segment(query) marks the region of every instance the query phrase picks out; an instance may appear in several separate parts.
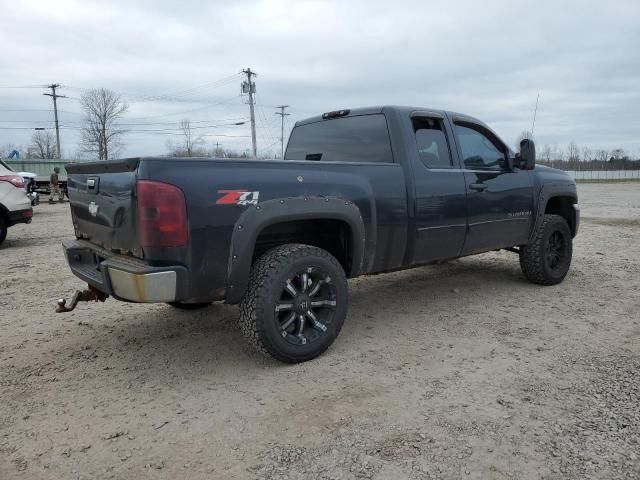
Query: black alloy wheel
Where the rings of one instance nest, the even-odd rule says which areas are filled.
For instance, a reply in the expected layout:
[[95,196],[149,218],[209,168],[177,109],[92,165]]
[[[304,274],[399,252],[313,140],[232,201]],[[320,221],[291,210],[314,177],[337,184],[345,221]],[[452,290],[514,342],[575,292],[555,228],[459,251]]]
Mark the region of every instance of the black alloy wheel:
[[309,267],[286,279],[282,287],[280,299],[276,303],[274,311],[281,336],[294,345],[303,345],[317,341],[328,332],[328,327],[332,324],[336,305],[336,290],[328,273],[319,268]]
[[558,267],[566,257],[567,251],[567,243],[561,231],[555,230],[549,237],[546,248],[546,261],[549,268],[553,270],[557,269]]

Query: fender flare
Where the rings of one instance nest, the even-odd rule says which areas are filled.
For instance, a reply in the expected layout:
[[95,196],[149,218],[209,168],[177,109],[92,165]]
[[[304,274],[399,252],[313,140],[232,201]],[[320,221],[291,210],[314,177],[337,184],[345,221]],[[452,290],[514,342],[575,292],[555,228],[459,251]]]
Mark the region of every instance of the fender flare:
[[257,239],[260,233],[267,227],[274,224],[290,221],[315,219],[340,220],[348,224],[352,233],[351,243],[353,250],[351,270],[351,276],[356,276],[363,272],[365,251],[365,226],[359,209],[353,202],[334,197],[305,196],[266,200],[244,211],[237,220],[233,228],[228,263],[226,297],[226,303],[238,303],[244,294],[248,285],[254,250]]
[[547,204],[553,197],[570,197],[575,205],[578,200],[577,194],[575,190],[575,185],[573,185],[574,190],[567,189],[567,184],[563,183],[548,183],[540,186],[535,214],[535,218],[530,231],[529,240],[530,244],[533,240],[537,229],[543,220]]

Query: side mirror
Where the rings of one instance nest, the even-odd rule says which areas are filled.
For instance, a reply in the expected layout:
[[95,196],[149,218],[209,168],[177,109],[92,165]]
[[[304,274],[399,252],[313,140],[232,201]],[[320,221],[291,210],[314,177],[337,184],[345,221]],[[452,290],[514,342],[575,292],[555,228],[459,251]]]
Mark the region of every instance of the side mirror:
[[520,151],[519,155],[520,167],[525,170],[533,170],[535,166],[535,159],[536,155],[535,150],[535,144],[533,140],[529,139],[523,139],[520,143]]

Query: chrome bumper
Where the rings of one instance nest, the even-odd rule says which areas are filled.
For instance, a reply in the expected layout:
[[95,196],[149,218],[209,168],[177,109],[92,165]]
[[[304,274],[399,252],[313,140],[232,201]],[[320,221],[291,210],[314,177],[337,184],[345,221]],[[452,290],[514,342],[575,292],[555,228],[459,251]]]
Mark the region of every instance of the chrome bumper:
[[132,301],[146,303],[175,301],[176,283],[177,275],[175,271],[166,271],[151,273],[132,273],[121,270],[114,267],[109,267],[107,271],[114,296]]
[[75,275],[100,291],[112,296],[116,299],[142,303],[158,303],[175,301],[183,298],[181,290],[186,285],[187,271],[184,266],[169,266],[157,267],[151,266],[141,260],[126,256],[115,254],[83,240],[71,240],[63,242],[63,249],[70,268]]

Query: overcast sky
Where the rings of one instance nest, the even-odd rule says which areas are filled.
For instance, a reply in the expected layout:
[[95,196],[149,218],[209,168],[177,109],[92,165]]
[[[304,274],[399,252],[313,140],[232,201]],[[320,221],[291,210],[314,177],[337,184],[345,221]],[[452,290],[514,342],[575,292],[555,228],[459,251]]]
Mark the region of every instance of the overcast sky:
[[221,146],[243,150],[250,147],[249,125],[224,126],[247,119],[249,108],[240,94],[240,71],[247,66],[256,71],[258,148],[262,151],[279,149],[279,119],[273,106],[290,104],[289,129],[296,120],[334,109],[383,104],[398,104],[449,109],[477,116],[488,123],[511,145],[521,131],[530,129],[537,92],[541,98],[534,133],[538,145],[575,143],[592,148],[623,148],[636,157],[640,156],[640,1],[447,1],[236,1],[57,1],[0,0],[3,23],[0,34],[0,144],[28,144],[34,127],[52,127],[51,98],[42,95],[43,88],[5,88],[61,83],[60,93],[70,98],[59,100],[62,153],[69,158],[76,152],[81,118],[78,99],[86,88],[105,87],[120,93],[131,107],[122,122],[134,131],[126,136],[124,156],[166,154],[166,139],[180,140],[172,129],[182,117],[198,123],[209,147],[220,141]]

